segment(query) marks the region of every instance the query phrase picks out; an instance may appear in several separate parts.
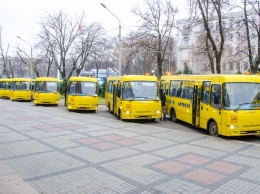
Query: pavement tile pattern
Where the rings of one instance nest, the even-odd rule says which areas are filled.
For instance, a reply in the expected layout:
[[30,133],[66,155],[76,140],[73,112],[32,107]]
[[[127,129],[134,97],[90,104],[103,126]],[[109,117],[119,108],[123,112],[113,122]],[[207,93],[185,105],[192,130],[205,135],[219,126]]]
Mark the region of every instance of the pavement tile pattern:
[[[174,130],[174,123],[171,130],[159,127],[153,127],[146,125],[98,117],[98,113],[76,112],[69,112],[64,108],[52,106],[35,106],[30,102],[12,102],[8,100],[0,99],[0,193],[7,194],[14,193],[25,194],[29,193],[52,194],[116,194],[120,193],[131,194],[139,193],[144,194],[158,193],[162,194],[171,193],[229,193],[250,193],[254,194],[260,192],[260,144],[247,143]],[[13,184],[11,180],[15,180]]]

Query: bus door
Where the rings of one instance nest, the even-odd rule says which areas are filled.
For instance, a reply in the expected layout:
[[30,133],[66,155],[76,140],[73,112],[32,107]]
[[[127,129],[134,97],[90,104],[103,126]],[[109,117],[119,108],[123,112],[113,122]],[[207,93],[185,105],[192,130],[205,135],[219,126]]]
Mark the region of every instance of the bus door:
[[122,101],[121,100],[122,87],[122,83],[120,82],[119,82],[115,85],[117,86],[114,88],[114,92],[115,90],[113,97],[114,95],[113,100],[114,109],[113,110],[115,115],[119,115],[119,112],[118,111],[120,107]]
[[221,94],[221,84],[212,84],[211,87],[210,103],[209,108],[209,120],[210,118],[214,120],[218,126],[218,130],[217,132],[218,134],[222,134],[221,124],[222,124],[222,115],[221,109],[222,111]]
[[193,93],[192,108],[192,125],[198,127],[199,127],[200,117],[200,100],[201,92],[202,82],[196,82],[194,85]]
[[201,94],[200,99],[200,112],[199,127],[205,129],[207,129],[207,121],[209,116],[208,115],[210,114],[209,111],[210,92],[210,86],[211,82],[209,81],[203,81],[202,86]]
[[[218,125],[219,126],[221,126],[221,89],[220,84],[215,84],[209,85],[212,84],[208,81],[204,81],[206,82],[203,82],[202,91],[201,99],[202,97],[202,99],[200,103],[200,127],[204,129],[207,129],[207,126],[209,119],[213,119]],[[220,127],[218,133],[221,134]]]
[[118,90],[117,92],[118,85],[116,81],[113,85],[113,89],[112,100],[112,110],[113,114],[116,114],[117,112],[116,99],[117,101],[117,94]]
[[[168,102],[169,104],[169,82],[166,82],[164,88],[166,99],[165,106],[168,107],[169,107]],[[168,98],[168,99],[167,100],[167,98]]]

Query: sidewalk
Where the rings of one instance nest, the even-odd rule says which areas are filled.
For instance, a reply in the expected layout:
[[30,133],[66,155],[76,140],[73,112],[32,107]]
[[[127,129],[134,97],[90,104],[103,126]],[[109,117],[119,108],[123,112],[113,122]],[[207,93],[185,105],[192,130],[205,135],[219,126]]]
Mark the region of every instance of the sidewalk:
[[[49,107],[35,106],[29,102],[14,102],[0,99],[0,194],[9,194],[13,193],[26,194],[30,193],[51,194],[115,194],[122,193],[126,194],[181,193],[242,193],[260,193],[260,146],[255,144],[229,140],[174,130],[178,125],[172,123],[172,129],[168,129],[97,117],[98,113],[86,113],[68,112],[62,103],[59,107]],[[21,191],[26,190],[30,191],[25,193]]]
[[24,182],[22,178],[18,176],[15,172],[6,165],[4,163],[0,162],[0,194],[39,194],[38,192],[25,182]]

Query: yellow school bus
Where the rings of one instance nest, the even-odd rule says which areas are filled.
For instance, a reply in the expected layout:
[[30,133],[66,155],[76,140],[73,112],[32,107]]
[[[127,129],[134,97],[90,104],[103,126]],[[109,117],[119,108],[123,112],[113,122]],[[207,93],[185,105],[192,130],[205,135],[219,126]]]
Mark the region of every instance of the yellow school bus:
[[10,100],[15,101],[15,100],[19,101],[22,100],[27,101],[31,101],[33,97],[33,88],[32,79],[30,78],[13,78],[12,81],[10,95]]
[[260,134],[260,101],[259,97],[260,83],[258,76],[244,75],[178,75],[174,76],[162,76],[161,80],[169,83],[168,92],[166,95],[166,114],[171,116],[172,121],[176,122],[180,120],[206,130],[210,135],[215,136],[221,135],[226,136],[238,136],[255,135]]
[[97,78],[85,77],[70,77],[67,88],[66,98],[65,99],[65,103],[69,111],[74,110],[90,110],[95,112],[98,108],[98,80]]
[[2,79],[0,79],[0,98],[8,98],[9,100],[10,96],[10,91],[11,87],[12,79],[6,78]]
[[107,77],[106,81],[105,98],[105,104],[108,109],[109,112],[112,113],[113,113],[113,109],[114,105],[113,100],[113,96],[115,84],[119,80],[121,76],[114,76],[110,77]]
[[[159,85],[157,77],[153,76],[135,75],[128,75],[124,76],[114,77],[109,77],[107,82],[107,88],[114,88],[107,91],[105,100],[107,105],[109,103],[108,109],[114,114],[118,116],[121,120],[128,119],[145,119],[154,120],[161,117],[161,102],[159,96]],[[114,84],[110,84],[110,80],[115,80],[111,82]],[[109,97],[109,95],[113,98]]]
[[58,107],[60,97],[59,90],[59,81],[57,78],[45,77],[39,77],[41,78],[36,78],[34,84],[34,92],[33,97],[35,106],[36,105],[44,104],[48,104],[57,105]]

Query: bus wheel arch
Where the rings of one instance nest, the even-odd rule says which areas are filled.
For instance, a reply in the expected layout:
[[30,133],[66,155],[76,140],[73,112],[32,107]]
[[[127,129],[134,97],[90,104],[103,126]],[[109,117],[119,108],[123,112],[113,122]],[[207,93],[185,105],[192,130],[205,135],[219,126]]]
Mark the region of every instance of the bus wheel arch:
[[215,120],[211,119],[211,121],[210,119],[208,123],[208,127],[207,131],[209,135],[217,137],[219,136],[218,131],[218,126]]
[[108,111],[111,113],[110,103],[108,103]]
[[119,120],[123,121],[122,116],[121,110],[119,108],[118,111],[118,116]]
[[177,123],[178,121],[178,120],[176,116],[176,112],[174,108],[173,107],[170,111],[170,117],[173,122]]

